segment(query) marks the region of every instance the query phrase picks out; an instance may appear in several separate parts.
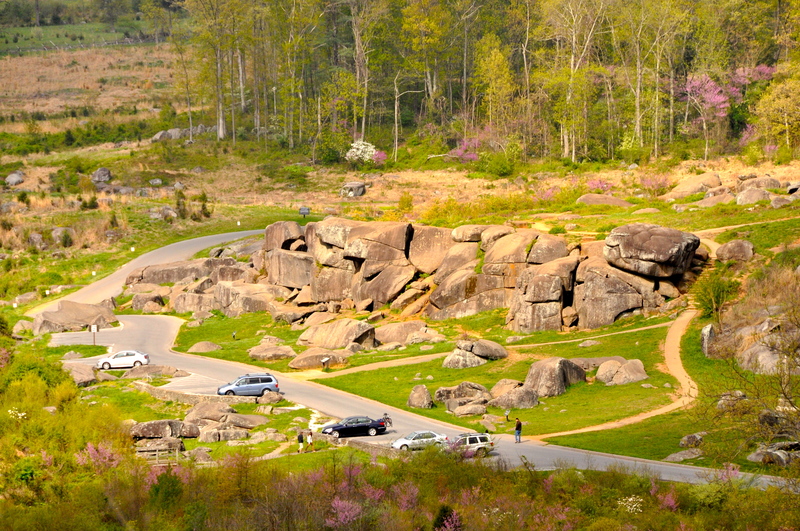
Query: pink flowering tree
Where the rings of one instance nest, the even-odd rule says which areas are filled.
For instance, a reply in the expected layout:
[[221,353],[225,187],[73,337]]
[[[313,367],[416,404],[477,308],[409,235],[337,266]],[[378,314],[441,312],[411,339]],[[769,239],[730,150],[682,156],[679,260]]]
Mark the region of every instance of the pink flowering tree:
[[687,80],[684,90],[685,101],[696,111],[698,115],[695,121],[701,127],[705,143],[704,160],[708,158],[710,138],[710,127],[715,123],[726,117],[730,106],[731,98],[740,95],[736,89],[727,90],[717,83],[706,74],[691,75]]

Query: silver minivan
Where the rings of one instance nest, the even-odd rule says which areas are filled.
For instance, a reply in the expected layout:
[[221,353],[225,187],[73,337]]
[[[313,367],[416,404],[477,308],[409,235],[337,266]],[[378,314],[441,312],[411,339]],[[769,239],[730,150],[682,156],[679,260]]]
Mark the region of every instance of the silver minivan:
[[277,380],[273,375],[265,373],[258,373],[256,374],[246,374],[237,378],[232,382],[218,388],[217,393],[219,395],[259,396],[262,396],[265,392],[270,391],[279,392],[279,385]]

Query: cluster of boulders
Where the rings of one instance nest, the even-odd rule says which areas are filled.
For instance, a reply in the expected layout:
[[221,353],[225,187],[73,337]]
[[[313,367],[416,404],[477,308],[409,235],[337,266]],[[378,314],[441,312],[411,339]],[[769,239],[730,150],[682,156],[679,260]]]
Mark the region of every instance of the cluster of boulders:
[[[539,398],[557,396],[565,393],[568,387],[586,379],[586,371],[598,368],[597,379],[609,385],[619,385],[640,381],[648,378],[641,361],[636,359],[628,360],[618,357],[584,358],[569,360],[558,356],[537,361],[531,365],[524,382],[511,379],[501,379],[489,390],[482,385],[466,381],[455,386],[438,388],[432,397],[425,383],[416,385],[410,393],[407,405],[413,408],[433,408],[437,402],[443,404],[447,410],[457,416],[485,415],[488,406],[506,409],[527,409],[539,405]],[[476,356],[474,352],[495,354],[503,347],[486,340],[460,341],[457,350]],[[601,380],[601,372],[610,377]]]
[[[682,204],[677,204],[672,207],[676,210],[681,211],[693,208],[706,208],[721,204],[734,203],[738,205],[749,205],[768,200],[773,208],[778,208],[787,205],[800,198],[800,181],[782,182],[768,175],[759,177],[755,173],[738,175],[736,186],[723,186],[719,176],[715,174],[705,174],[685,180],[668,193],[659,198],[666,201],[672,201],[700,193],[704,193],[704,198],[694,203]],[[775,193],[771,190],[783,190],[784,194]]]
[[[266,424],[270,420],[264,415],[272,412],[272,406],[262,405],[256,411],[263,414],[240,414],[227,404],[215,402],[203,402],[191,408],[183,419],[158,420],[139,423],[131,422],[129,434],[135,440],[137,448],[151,450],[170,450],[185,451],[183,438],[197,438],[199,442],[207,443],[225,441],[232,445],[245,444],[255,444],[265,441],[287,442],[287,436],[275,429],[268,428],[251,434],[252,429]],[[209,448],[200,447],[187,454],[200,462],[212,460],[208,454]]]
[[[298,339],[296,345],[307,348],[299,354],[291,345],[284,344],[283,339],[269,335],[264,335],[258,344],[247,351],[251,359],[262,361],[275,361],[285,359],[291,359],[289,367],[298,370],[344,367],[352,355],[363,350],[374,349],[385,351],[405,348],[409,345],[421,343],[439,343],[446,340],[445,336],[430,327],[422,320],[403,321],[376,326],[368,322],[349,318],[336,319],[337,315],[319,312],[312,315],[303,325],[305,330]],[[188,352],[208,352],[220,349],[219,345],[203,341],[191,346]],[[211,314],[205,315],[195,314],[197,318],[208,318]],[[420,350],[427,350],[424,344]]]
[[[509,308],[508,327],[521,332],[596,327],[612,323],[621,316],[635,312],[671,311],[679,304],[668,299],[679,299],[694,276],[690,270],[708,255],[696,254],[700,240],[690,234],[653,225],[637,224],[616,228],[606,241],[569,246],[564,239],[532,230],[493,225],[468,225],[450,229],[399,222],[363,222],[331,217],[302,227],[295,222],[277,222],[267,227],[261,247],[250,245],[244,252],[251,252],[249,263],[226,257],[220,252],[219,257],[143,268],[128,276],[127,293],[134,294],[134,309],[153,312],[167,307],[180,313],[219,310],[231,317],[246,312],[269,312],[275,320],[298,324],[317,313],[336,314],[345,309],[372,311],[387,304],[404,317],[422,313],[434,320],[458,318],[497,308]],[[160,284],[173,283],[169,289]]]

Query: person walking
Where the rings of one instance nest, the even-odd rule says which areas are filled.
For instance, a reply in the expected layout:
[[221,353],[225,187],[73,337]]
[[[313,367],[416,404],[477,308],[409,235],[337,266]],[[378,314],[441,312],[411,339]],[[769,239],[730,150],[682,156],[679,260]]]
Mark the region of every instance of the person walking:
[[313,446],[312,431],[309,431],[306,437],[307,446],[307,450],[313,452],[314,450]]
[[299,445],[298,449],[298,453],[302,453],[303,451],[303,446],[304,442],[303,433],[302,431],[299,431],[297,437],[298,445]]
[[521,438],[522,424],[519,418],[516,418],[514,436],[515,434],[515,443],[521,443]]

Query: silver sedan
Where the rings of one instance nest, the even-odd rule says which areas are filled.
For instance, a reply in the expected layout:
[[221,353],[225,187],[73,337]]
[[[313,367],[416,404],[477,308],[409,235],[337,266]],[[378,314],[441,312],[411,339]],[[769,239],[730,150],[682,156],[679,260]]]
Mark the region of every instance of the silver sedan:
[[440,447],[448,442],[448,436],[430,431],[416,431],[396,440],[392,444],[392,448],[403,450],[415,450],[422,449],[428,446],[435,445]]

